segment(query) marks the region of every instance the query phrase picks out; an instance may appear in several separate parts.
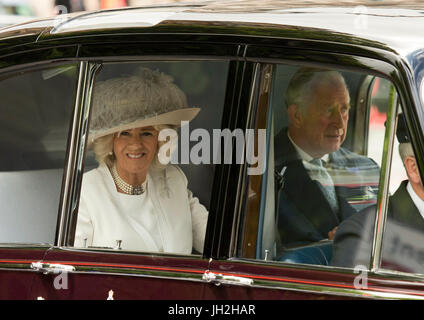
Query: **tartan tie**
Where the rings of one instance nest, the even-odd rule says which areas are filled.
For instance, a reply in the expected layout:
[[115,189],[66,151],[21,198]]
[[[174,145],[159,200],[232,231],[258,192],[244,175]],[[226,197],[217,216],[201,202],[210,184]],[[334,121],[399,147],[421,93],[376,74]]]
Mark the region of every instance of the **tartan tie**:
[[322,190],[328,201],[333,211],[334,212],[338,212],[338,203],[336,195],[333,181],[331,177],[323,165],[322,160],[318,158],[313,159],[309,163],[313,165],[308,167],[311,172],[311,178],[318,181]]

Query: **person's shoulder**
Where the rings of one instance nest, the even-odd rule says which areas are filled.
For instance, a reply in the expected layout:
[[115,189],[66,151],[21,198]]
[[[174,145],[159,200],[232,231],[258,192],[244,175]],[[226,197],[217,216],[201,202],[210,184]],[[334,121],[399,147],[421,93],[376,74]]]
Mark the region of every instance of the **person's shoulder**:
[[288,139],[288,128],[286,127],[284,127],[275,135],[274,139],[274,143],[278,145],[278,144],[283,143],[287,143]]
[[359,212],[352,215],[341,223],[338,228],[336,235],[340,237],[345,232],[357,232],[359,233],[364,232],[365,229],[368,229],[373,226],[375,220],[376,206],[372,205],[364,209]]
[[333,243],[333,256],[330,264],[334,266],[352,268],[359,265],[366,265],[369,261],[370,257],[373,233],[373,228],[375,220],[376,206],[372,206],[368,207],[359,212],[354,214],[345,220],[338,226]]

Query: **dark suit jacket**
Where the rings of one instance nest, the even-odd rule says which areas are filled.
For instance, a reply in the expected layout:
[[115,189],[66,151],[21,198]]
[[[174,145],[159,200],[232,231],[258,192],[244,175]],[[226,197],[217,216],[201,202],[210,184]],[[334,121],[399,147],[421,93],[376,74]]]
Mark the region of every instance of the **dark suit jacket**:
[[[371,255],[376,213],[376,206],[371,206],[348,219],[341,224],[338,229],[333,244],[333,256],[330,264],[334,266],[354,268],[359,265],[369,266]],[[424,220],[412,200],[406,188],[408,181],[403,181],[391,198],[390,196],[388,209],[386,233],[390,233],[390,226],[389,222],[395,222],[409,228],[420,231],[424,233]],[[383,242],[383,249],[385,245],[390,245],[386,242]]]
[[[340,209],[336,214],[331,210],[330,206],[323,193],[319,183],[311,179],[292,143],[287,136],[287,128],[279,133],[275,138],[275,167],[278,172],[287,167],[283,177],[283,186],[279,193],[277,189],[278,222],[279,240],[278,250],[318,241],[328,237],[328,232],[357,211],[345,200],[350,188],[342,186],[335,186]],[[379,177],[379,167],[375,162],[368,158],[357,155],[341,147],[338,151],[330,154],[330,165],[334,168],[345,172],[349,172],[357,178],[361,176],[369,176],[371,173]],[[361,185],[361,179],[357,179],[358,185]]]

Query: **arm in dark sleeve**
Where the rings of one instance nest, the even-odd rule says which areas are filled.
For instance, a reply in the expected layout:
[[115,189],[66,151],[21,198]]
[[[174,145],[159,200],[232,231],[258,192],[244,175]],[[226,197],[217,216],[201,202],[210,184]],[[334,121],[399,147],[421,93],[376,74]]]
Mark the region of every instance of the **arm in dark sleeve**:
[[334,266],[352,268],[362,265],[368,268],[370,262],[375,216],[376,206],[371,206],[343,221],[339,226],[335,235],[333,246],[333,253],[330,265]]

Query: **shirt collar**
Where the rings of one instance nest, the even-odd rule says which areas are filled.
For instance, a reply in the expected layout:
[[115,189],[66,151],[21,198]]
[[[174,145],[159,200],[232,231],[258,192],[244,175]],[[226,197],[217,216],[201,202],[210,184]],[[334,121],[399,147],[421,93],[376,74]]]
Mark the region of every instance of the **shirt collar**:
[[[314,158],[312,157],[306,152],[297,145],[292,139],[289,133],[288,132],[288,137],[290,141],[293,145],[295,149],[303,161],[309,162],[313,160]],[[329,154],[326,154],[320,159],[326,162],[330,161],[329,160]]]
[[414,204],[417,208],[423,218],[424,218],[424,201],[417,195],[412,187],[411,183],[408,182],[407,186],[406,188]]

